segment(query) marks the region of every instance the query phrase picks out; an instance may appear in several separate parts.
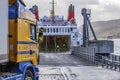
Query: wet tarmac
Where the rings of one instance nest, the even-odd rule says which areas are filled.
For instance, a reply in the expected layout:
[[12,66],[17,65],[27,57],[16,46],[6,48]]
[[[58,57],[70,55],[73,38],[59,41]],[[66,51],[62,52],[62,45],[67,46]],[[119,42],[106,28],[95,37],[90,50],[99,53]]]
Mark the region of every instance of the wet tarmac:
[[39,71],[40,69],[39,76],[40,74],[39,78],[41,78],[38,80],[120,80],[120,72],[114,71],[104,68],[98,66],[98,67],[94,65],[88,61],[85,60],[79,57],[72,55],[71,55],[68,53],[57,53],[55,54],[51,53],[47,53],[43,54],[42,52],[40,59],[40,60]]

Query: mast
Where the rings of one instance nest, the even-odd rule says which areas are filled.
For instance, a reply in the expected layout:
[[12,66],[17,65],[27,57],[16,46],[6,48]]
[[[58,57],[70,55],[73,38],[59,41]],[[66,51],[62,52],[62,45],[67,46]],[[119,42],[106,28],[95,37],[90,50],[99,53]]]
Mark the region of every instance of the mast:
[[55,4],[54,0],[52,0],[52,4],[51,2],[52,5],[51,16],[53,23],[55,23],[55,19],[54,21],[55,17],[55,13],[54,9],[55,11],[54,6],[56,3]]

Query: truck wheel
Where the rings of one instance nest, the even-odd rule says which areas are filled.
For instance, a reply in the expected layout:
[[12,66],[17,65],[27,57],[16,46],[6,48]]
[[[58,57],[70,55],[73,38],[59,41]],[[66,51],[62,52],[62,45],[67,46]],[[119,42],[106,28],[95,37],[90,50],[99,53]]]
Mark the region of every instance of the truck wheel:
[[25,74],[24,80],[33,80],[34,76],[32,70],[30,69],[28,69]]

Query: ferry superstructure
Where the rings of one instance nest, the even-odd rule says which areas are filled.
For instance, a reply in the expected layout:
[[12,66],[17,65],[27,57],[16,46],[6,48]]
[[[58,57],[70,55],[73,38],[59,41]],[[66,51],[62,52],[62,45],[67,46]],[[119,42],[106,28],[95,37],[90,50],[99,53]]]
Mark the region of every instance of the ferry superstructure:
[[78,32],[77,27],[77,25],[75,19],[74,10],[74,6],[72,4],[69,6],[68,15],[68,19],[65,19],[64,16],[59,16],[55,15],[54,6],[55,2],[54,4],[54,0],[53,0],[52,5],[51,16],[45,16],[40,19],[37,23],[39,28],[44,28],[44,30],[45,30],[43,34],[44,36],[44,40],[42,44],[41,45],[42,50],[40,51],[51,52],[59,52],[57,51],[61,52],[68,51],[70,50],[72,46],[78,46],[82,44],[82,37],[81,37],[82,35]]

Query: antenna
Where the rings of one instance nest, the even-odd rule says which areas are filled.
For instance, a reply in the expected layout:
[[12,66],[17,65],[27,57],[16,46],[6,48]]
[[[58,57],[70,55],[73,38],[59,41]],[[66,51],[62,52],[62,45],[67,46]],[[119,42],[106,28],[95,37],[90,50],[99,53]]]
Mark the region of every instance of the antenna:
[[55,0],[53,0],[52,1],[51,5],[52,4],[51,17],[54,24],[55,20],[55,10],[54,7],[55,9],[54,5],[57,4],[53,1]]

